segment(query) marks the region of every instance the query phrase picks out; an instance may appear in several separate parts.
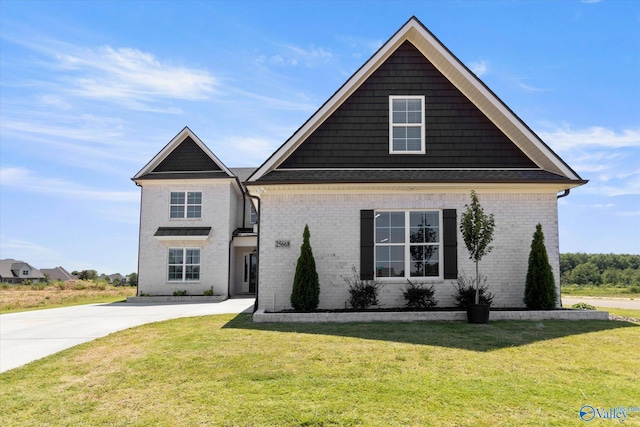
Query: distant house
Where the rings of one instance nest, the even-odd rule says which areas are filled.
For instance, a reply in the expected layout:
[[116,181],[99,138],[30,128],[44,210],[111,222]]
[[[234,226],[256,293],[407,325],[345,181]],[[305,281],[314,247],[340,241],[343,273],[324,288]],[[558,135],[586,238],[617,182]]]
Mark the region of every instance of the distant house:
[[415,18],[410,19],[253,173],[228,168],[186,127],[132,179],[142,188],[139,259],[139,291],[151,295],[169,295],[178,288],[196,296],[211,288],[218,295],[256,294],[256,309],[280,311],[291,308],[290,297],[304,227],[308,224],[320,285],[320,309],[345,308],[350,294],[344,278],[353,278],[354,268],[359,280],[378,280],[385,285],[379,299],[386,308],[404,306],[402,291],[409,280],[433,286],[441,306],[453,306],[452,290],[458,278],[473,271],[459,228],[461,214],[475,189],[486,212],[495,214],[496,229],[493,252],[482,261],[481,273],[487,276],[496,307],[522,307],[531,239],[538,223],[543,227],[548,255],[559,286],[558,198],[586,182],[427,29]]
[[41,270],[34,267],[23,261],[11,259],[0,260],[0,282],[9,283],[20,283],[23,281],[28,280],[35,282],[45,281],[45,277]]
[[50,281],[68,281],[77,279],[78,278],[67,271],[67,270],[60,266],[53,268],[41,269],[42,273],[48,276]]

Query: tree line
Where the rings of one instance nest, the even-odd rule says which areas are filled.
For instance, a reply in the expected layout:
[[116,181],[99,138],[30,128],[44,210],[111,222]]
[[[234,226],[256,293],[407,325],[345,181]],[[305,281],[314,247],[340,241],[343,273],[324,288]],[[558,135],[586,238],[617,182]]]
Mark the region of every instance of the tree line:
[[602,285],[625,286],[640,286],[640,255],[622,254],[596,254],[574,253],[560,254],[560,262],[561,284],[593,285],[597,286]]

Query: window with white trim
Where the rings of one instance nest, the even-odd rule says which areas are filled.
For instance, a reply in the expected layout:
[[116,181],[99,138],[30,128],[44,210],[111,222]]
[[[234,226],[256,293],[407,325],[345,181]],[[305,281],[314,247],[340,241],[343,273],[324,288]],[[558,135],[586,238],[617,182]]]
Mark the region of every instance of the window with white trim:
[[250,223],[252,224],[256,224],[258,220],[258,217],[257,212],[254,207],[253,204],[250,204]]
[[425,145],[425,96],[389,96],[389,150],[390,154],[423,154],[426,152]]
[[170,218],[201,218],[202,202],[202,192],[171,192],[170,201]]
[[180,281],[184,282],[200,280],[200,248],[170,248],[168,255],[168,281]]
[[374,216],[375,226],[375,277],[407,278],[412,277],[426,277],[437,278],[441,276],[442,255],[441,212],[437,210],[429,210],[425,211],[377,211]]

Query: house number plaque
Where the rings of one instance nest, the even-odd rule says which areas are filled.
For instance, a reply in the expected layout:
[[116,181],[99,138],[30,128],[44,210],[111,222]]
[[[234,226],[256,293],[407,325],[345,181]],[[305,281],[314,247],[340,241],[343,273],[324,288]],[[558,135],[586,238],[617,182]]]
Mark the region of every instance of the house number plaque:
[[275,247],[278,248],[290,248],[291,244],[290,240],[276,240],[275,243]]

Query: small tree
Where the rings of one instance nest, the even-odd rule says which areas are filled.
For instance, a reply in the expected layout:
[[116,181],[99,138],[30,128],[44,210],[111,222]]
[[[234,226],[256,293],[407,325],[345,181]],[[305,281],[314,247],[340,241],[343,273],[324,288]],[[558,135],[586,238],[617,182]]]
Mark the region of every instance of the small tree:
[[544,237],[541,224],[537,224],[532,243],[528,263],[528,270],[526,278],[524,302],[529,309],[550,309],[555,308],[557,298],[555,282],[552,270],[548,260],[548,256],[544,242]]
[[460,229],[466,246],[469,253],[469,258],[475,262],[476,277],[475,282],[476,287],[475,298],[475,305],[479,304],[479,290],[478,288],[480,280],[479,269],[479,261],[494,248],[490,244],[493,239],[493,234],[495,225],[493,214],[486,215],[478,200],[476,192],[472,189],[471,193],[472,205],[465,205],[466,210],[461,217]]
[[301,247],[301,253],[298,259],[294,279],[292,293],[290,298],[291,304],[295,310],[302,311],[308,311],[316,309],[319,303],[319,282],[314,259],[310,243],[310,234],[308,225],[305,225],[303,236],[303,243]]

